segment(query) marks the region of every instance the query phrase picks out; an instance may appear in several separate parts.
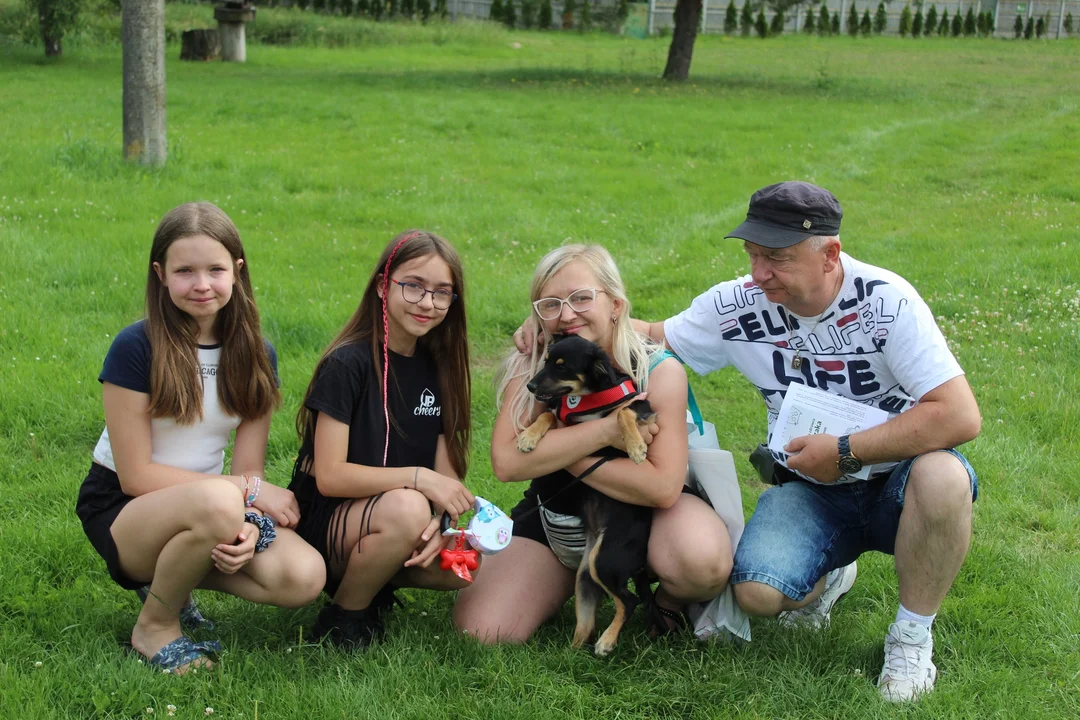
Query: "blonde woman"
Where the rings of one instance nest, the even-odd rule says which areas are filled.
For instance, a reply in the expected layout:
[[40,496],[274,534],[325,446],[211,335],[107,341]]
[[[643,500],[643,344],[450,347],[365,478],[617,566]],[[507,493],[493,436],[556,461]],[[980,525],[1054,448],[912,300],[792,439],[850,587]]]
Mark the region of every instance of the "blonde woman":
[[683,491],[688,452],[685,422],[688,380],[680,363],[630,326],[630,305],[619,272],[609,253],[602,246],[567,245],[545,255],[534,273],[530,297],[538,340],[526,354],[513,350],[505,360],[497,380],[499,411],[493,430],[491,449],[492,468],[501,482],[529,482],[523,498],[511,513],[515,520],[514,537],[506,550],[485,560],[484,571],[473,585],[460,592],[453,612],[457,627],[484,642],[524,642],[573,595],[575,573],[585,544],[582,520],[574,514],[579,506],[573,483],[608,447],[625,450],[615,416],[570,427],[556,426],[528,455],[517,449],[517,437],[545,408],[530,395],[525,385],[541,366],[546,342],[555,334],[576,334],[600,345],[647,396],[659,418],[641,432],[649,446],[646,461],[638,466],[627,458],[612,459],[581,481],[617,500],[655,508],[648,553],[648,569],[660,581],[648,617],[654,636],[686,627],[684,605],[714,597],[726,588],[733,558],[727,528],[705,501]]

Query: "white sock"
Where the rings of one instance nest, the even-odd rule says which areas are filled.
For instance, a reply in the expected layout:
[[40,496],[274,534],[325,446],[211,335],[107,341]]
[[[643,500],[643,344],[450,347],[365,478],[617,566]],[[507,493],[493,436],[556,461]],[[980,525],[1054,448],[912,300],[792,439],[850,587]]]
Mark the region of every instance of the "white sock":
[[934,621],[936,614],[925,616],[914,613],[900,604],[896,615],[895,622],[908,621],[921,625],[929,629]]

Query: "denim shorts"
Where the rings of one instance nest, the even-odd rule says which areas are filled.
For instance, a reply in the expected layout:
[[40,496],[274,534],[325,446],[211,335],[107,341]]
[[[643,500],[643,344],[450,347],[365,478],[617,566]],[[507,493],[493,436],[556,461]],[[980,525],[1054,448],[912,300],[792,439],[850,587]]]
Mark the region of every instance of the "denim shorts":
[[[801,601],[827,572],[851,563],[869,549],[893,555],[906,486],[912,465],[917,457],[897,464],[890,472],[868,480],[836,485],[821,485],[801,480],[794,480],[766,490],[760,497],[737,548],[730,580],[732,584],[752,581],[769,585],[793,600]],[[961,462],[969,476],[973,503],[979,494],[976,472],[959,451],[945,450]]]

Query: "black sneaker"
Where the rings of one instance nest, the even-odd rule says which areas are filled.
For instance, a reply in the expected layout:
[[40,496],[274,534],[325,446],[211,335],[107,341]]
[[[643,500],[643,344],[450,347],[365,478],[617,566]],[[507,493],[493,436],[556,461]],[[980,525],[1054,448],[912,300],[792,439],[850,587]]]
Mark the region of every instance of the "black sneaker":
[[374,619],[378,626],[377,633],[380,638],[385,634],[385,623],[387,618],[394,608],[395,604],[404,607],[404,605],[401,601],[394,593],[394,587],[388,584],[379,590],[374,597],[368,607],[368,610],[375,614]]
[[316,642],[323,640],[340,648],[352,650],[365,648],[382,635],[382,624],[377,613],[369,607],[361,610],[347,610],[336,604],[332,603],[327,605],[321,610],[311,633],[311,639]]

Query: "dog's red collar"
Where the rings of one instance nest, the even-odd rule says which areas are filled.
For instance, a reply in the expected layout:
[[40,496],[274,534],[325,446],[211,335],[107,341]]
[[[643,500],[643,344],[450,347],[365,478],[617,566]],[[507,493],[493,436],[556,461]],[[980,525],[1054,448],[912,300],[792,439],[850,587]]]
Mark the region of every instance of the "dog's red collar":
[[562,397],[556,414],[559,420],[565,424],[572,424],[579,421],[582,417],[600,412],[618,406],[630,398],[639,394],[632,380],[627,378],[620,384],[599,392],[582,395],[570,395]]

